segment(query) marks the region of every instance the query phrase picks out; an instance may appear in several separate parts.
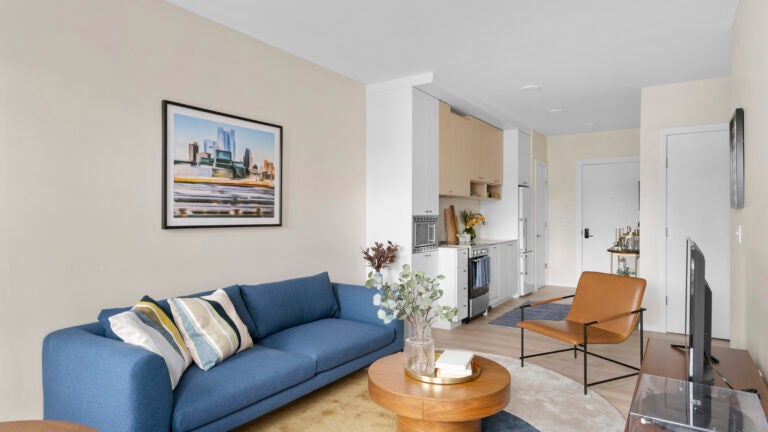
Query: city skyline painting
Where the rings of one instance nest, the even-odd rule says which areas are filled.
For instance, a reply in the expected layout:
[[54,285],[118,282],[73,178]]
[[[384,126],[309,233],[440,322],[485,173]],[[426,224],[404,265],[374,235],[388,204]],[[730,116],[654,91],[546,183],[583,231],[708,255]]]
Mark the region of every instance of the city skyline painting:
[[164,157],[163,172],[163,228],[250,226],[281,226],[282,126],[267,123],[163,100]]

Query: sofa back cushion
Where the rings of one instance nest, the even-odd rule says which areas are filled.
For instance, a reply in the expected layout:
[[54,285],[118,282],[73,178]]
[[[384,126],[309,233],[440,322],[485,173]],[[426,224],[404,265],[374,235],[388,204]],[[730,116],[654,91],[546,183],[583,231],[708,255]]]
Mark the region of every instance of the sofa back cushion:
[[256,338],[263,338],[284,329],[326,318],[334,318],[338,312],[338,305],[327,271],[313,276],[257,285],[241,285],[241,291],[243,299],[254,321],[257,332]]
[[[242,298],[239,284],[223,288],[229,297],[238,315],[246,326],[250,334],[251,338],[255,338],[257,333],[255,325]],[[131,307],[103,309],[98,316],[98,320],[104,328],[106,337],[121,340],[113,331],[110,326],[109,318],[117,314],[131,309]],[[170,318],[172,315],[171,309],[167,299],[156,302],[161,308]],[[211,295],[215,290],[211,290],[191,295],[185,297],[199,297]]]

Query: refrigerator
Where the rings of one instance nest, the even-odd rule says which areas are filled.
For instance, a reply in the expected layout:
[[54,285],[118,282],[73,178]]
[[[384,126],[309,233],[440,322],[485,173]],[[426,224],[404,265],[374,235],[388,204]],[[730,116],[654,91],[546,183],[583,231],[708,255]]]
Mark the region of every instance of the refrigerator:
[[522,296],[532,293],[535,289],[535,274],[534,267],[535,263],[534,254],[535,241],[534,224],[534,211],[533,196],[531,188],[527,186],[519,186],[518,195],[518,212],[519,216],[518,225],[519,265],[519,281],[518,286],[520,291],[519,295]]

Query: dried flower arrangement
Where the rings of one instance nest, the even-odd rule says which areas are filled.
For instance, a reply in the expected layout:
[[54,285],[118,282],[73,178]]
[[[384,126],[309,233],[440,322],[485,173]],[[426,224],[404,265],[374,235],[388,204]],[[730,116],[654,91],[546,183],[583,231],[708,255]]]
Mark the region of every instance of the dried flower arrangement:
[[376,241],[373,246],[361,250],[364,260],[368,266],[378,273],[396,260],[399,245],[395,244],[391,241],[387,241],[387,245]]

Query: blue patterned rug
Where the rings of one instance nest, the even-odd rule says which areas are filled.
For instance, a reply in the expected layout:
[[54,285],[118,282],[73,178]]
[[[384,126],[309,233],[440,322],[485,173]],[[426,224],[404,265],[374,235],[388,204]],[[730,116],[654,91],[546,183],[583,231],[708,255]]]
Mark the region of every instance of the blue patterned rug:
[[[527,308],[525,312],[525,320],[553,320],[557,321],[565,319],[570,309],[570,304],[547,303],[542,305],[531,308]],[[521,309],[518,307],[489,322],[493,325],[511,327],[516,327],[521,318]],[[529,304],[532,302],[529,301],[523,304]]]
[[481,428],[483,432],[539,432],[539,430],[520,418],[506,411],[502,411],[494,415],[483,419]]

